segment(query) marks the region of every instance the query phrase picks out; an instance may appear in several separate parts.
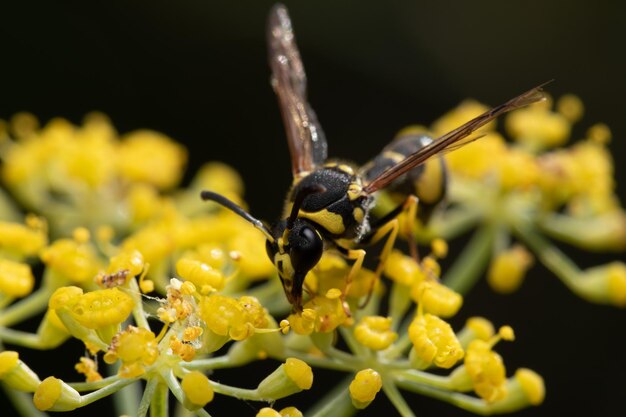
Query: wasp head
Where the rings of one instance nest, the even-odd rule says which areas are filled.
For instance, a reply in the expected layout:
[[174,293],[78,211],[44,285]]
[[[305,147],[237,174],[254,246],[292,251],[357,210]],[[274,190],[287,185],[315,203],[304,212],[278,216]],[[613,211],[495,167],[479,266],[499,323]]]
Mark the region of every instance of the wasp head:
[[296,312],[302,311],[302,297],[304,280],[307,274],[319,261],[322,255],[324,246],[322,237],[314,225],[304,219],[297,218],[292,222],[291,227],[287,227],[287,220],[280,221],[273,229],[274,240],[267,240],[266,247],[269,258],[277,268],[287,299]]

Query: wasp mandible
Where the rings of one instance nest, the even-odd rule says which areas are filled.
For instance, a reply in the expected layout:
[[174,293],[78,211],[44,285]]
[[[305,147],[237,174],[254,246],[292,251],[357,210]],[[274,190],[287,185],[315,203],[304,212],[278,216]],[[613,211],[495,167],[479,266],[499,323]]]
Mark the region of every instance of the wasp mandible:
[[[293,178],[281,219],[270,228],[224,196],[208,191],[202,191],[201,198],[215,202],[231,210],[245,219],[265,235],[267,253],[277,270],[287,298],[296,312],[302,310],[304,281],[307,274],[319,261],[325,250],[335,250],[353,263],[346,280],[345,295],[352,279],[361,267],[365,256],[364,246],[386,237],[375,276],[380,277],[386,258],[393,246],[399,228],[397,217],[402,211],[414,209],[420,197],[427,199],[420,187],[424,163],[433,157],[460,145],[460,141],[467,138],[478,129],[500,115],[544,99],[541,86],[534,88],[490,110],[436,139],[423,135],[411,135],[400,137],[387,146],[380,155],[360,169],[350,163],[327,160],[327,143],[315,113],[307,101],[306,75],[294,37],[290,19],[285,6],[278,4],[273,7],[269,15],[267,28],[268,56],[272,73],[271,84],[278,98],[291,158]],[[405,191],[406,199],[388,214],[379,219],[370,219],[370,210],[376,202],[376,192],[387,187]],[[439,179],[439,190],[430,196],[434,203],[441,198],[446,181]]]

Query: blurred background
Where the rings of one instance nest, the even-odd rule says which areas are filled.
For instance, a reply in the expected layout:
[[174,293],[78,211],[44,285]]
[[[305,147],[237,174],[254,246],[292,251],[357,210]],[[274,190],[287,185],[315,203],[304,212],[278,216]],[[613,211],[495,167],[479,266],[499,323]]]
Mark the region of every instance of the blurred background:
[[[274,221],[291,181],[289,159],[276,100],[268,82],[270,73],[266,61],[265,22],[271,1],[114,1],[98,3],[71,1],[56,2],[22,0],[0,4],[0,81],[0,119],[21,111],[30,111],[44,122],[59,115],[79,124],[85,114],[96,109],[107,114],[121,133],[140,128],[159,130],[189,147],[189,177],[204,161],[226,161],[240,172],[247,185],[246,197],[255,216]],[[481,0],[472,2],[348,0],[344,1],[287,2],[309,80],[309,98],[328,137],[330,155],[363,163],[376,154],[400,128],[413,123],[428,124],[468,96],[490,105],[498,104],[544,81],[555,79],[546,89],[555,97],[571,92],[580,96],[586,105],[586,115],[573,132],[576,139],[596,122],[605,122],[613,130],[612,148],[622,204],[626,195],[626,169],[622,163],[626,150],[626,55],[624,51],[626,3],[606,1]],[[543,406],[518,413],[522,416],[587,415],[626,416],[626,311],[587,303],[577,298],[540,266],[535,266],[521,290],[512,296],[495,295],[481,282],[467,298],[456,327],[471,315],[481,315],[516,328],[517,342],[498,345],[511,374],[519,366],[532,367],[546,378],[547,398]],[[419,416],[463,416],[469,414],[429,399],[410,394],[406,397]],[[584,267],[624,258],[624,254],[592,255],[565,248]],[[254,415],[255,403],[239,411],[218,411],[218,404],[208,410],[214,415]],[[390,405],[381,397],[365,415],[379,415]]]

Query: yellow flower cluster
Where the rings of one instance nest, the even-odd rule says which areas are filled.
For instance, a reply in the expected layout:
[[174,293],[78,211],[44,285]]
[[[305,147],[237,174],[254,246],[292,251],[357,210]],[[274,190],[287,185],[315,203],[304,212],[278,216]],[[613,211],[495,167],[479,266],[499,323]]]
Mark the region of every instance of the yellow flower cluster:
[[[581,270],[549,243],[543,234],[588,248],[620,249],[626,246],[626,217],[614,193],[612,161],[606,150],[611,131],[600,123],[589,130],[588,137],[567,149],[557,148],[568,140],[573,123],[580,119],[584,107],[578,98],[569,95],[559,100],[554,111],[550,102],[511,113],[505,125],[515,144],[508,144],[492,122],[479,133],[486,137],[449,154],[451,207],[435,211],[430,222],[415,228],[416,239],[430,245],[430,253],[391,251],[382,268],[383,281],[370,269],[362,267],[346,283],[354,265],[330,249],[306,278],[302,312],[291,311],[273,266],[266,256],[264,235],[240,217],[198,197],[201,189],[211,189],[244,206],[242,181],[234,170],[218,162],[205,165],[187,187],[176,190],[187,153],[168,137],[146,130],[119,136],[103,115],[89,115],[81,127],[56,118],[40,129],[37,120],[29,114],[17,114],[8,125],[10,137],[0,146],[1,176],[7,190],[25,207],[39,216],[0,212],[0,340],[23,348],[54,349],[71,337],[81,341],[89,354],[73,361],[86,382],[69,384],[53,376],[42,380],[12,351],[0,351],[0,378],[10,389],[34,393],[34,406],[40,410],[69,411],[110,395],[142,378],[146,388],[138,406],[139,417],[163,408],[169,390],[184,408],[205,417],[215,395],[270,403],[314,386],[313,366],[349,373],[353,377],[339,384],[330,403],[358,409],[367,408],[380,392],[405,416],[414,415],[398,389],[435,397],[476,413],[512,412],[542,402],[545,394],[542,377],[527,368],[518,369],[508,378],[504,360],[493,348],[499,340],[514,340],[512,328],[503,325],[497,333],[488,319],[472,318],[458,331],[447,321],[461,310],[465,294],[483,269],[492,288],[505,294],[517,289],[535,260],[546,265],[576,293],[594,302],[626,306],[626,264],[616,262]],[[268,358],[281,362],[270,374],[255,381],[256,388],[242,388],[217,382],[214,371]],[[448,131],[485,109],[477,102],[467,102],[432,125],[433,133]],[[479,229],[451,268],[442,268],[440,261],[449,254],[447,241],[475,224]],[[304,413],[292,406],[278,411],[266,406],[256,414],[260,417],[301,417]],[[36,333],[23,332],[12,327],[39,313],[45,313]],[[99,359],[119,367],[113,376],[98,367]]]

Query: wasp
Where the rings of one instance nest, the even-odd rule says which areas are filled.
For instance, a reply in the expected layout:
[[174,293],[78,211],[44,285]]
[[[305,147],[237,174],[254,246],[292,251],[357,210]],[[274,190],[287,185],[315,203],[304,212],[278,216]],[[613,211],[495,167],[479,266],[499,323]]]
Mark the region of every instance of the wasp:
[[[360,168],[350,163],[327,159],[327,142],[316,115],[307,100],[306,75],[295,40],[290,19],[286,7],[280,4],[273,7],[269,15],[267,28],[268,56],[272,74],[271,84],[277,96],[286,133],[294,179],[280,219],[271,228],[222,195],[209,191],[202,191],[201,197],[224,206],[248,221],[265,235],[267,254],[276,268],[288,301],[296,312],[302,311],[304,283],[307,273],[315,267],[325,250],[334,250],[353,263],[346,279],[346,293],[351,281],[361,267],[365,256],[365,247],[386,237],[376,272],[378,278],[398,233],[398,215],[403,212],[414,213],[417,202],[421,200],[432,206],[442,199],[445,192],[445,168],[438,156],[467,142],[475,131],[500,115],[543,99],[542,86],[534,88],[480,115],[450,132],[434,139],[426,135],[403,135],[392,142],[374,159]],[[378,192],[385,189],[393,190],[404,196],[404,201],[381,218],[375,219],[370,214]],[[427,161],[438,164],[439,175],[426,175],[424,168]]]

